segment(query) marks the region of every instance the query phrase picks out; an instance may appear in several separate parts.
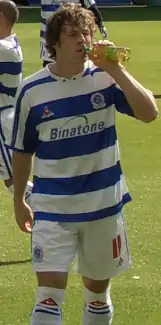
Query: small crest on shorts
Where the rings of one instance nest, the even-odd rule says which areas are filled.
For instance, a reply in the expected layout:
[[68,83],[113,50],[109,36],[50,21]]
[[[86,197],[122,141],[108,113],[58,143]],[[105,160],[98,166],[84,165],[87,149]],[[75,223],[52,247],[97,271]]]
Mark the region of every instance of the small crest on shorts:
[[105,99],[102,93],[98,92],[97,92],[93,94],[92,94],[91,98],[91,102],[93,106],[94,109],[100,109],[106,107],[106,104]]
[[39,246],[35,246],[33,249],[33,260],[35,263],[39,263],[43,261],[43,249]]

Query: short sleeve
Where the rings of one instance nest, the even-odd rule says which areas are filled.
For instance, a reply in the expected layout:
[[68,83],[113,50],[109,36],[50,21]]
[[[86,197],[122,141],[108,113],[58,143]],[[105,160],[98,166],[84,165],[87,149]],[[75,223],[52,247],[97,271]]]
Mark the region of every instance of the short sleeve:
[[13,49],[6,46],[0,40],[0,75],[6,74],[9,75],[14,76],[18,75],[22,73],[22,53],[20,47],[17,48],[17,52],[15,48],[13,48]]
[[15,102],[15,111],[11,143],[11,149],[13,150],[22,152],[32,154],[34,153],[38,144],[38,133],[34,124],[33,118],[31,113],[31,109],[28,101],[27,92],[25,92],[25,86],[24,88],[18,89]]
[[128,103],[125,95],[122,90],[119,86],[120,85],[114,84],[113,85],[113,89],[114,103],[117,111],[123,114],[127,114],[126,115],[134,117],[134,115],[132,109]]

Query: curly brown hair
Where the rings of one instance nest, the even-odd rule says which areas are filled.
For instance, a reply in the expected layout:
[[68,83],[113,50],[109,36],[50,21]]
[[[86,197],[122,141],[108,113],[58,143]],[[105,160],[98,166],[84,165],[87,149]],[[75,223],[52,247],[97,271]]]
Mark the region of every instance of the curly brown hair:
[[85,9],[79,4],[69,3],[65,3],[47,20],[46,37],[46,46],[50,55],[52,59],[56,58],[56,52],[55,48],[56,44],[60,44],[60,34],[65,25],[69,25],[71,26],[80,28],[80,30],[83,30],[88,28],[90,31],[92,39],[93,38],[97,28],[94,15],[90,10]]

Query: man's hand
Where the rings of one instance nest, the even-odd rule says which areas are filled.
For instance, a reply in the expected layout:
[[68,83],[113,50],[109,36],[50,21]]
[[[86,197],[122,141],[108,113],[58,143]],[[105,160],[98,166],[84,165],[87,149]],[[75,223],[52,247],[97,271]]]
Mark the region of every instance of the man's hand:
[[15,205],[15,215],[16,221],[18,225],[21,230],[22,231],[26,233],[31,233],[32,227],[33,215],[32,211],[28,205],[24,202],[17,204],[16,202]]
[[114,46],[114,43],[110,42],[111,41],[103,40],[105,41],[101,41],[95,42],[93,43],[93,47],[92,51],[88,53],[89,59],[93,61],[93,63],[97,66],[102,70],[105,71],[113,77],[115,76],[115,71],[123,67],[119,63],[119,62],[112,60],[108,59],[106,56],[107,46]]
[[100,32],[102,36],[103,39],[107,39],[108,38],[107,34],[108,36],[107,31],[107,30],[105,26],[103,24],[100,28]]

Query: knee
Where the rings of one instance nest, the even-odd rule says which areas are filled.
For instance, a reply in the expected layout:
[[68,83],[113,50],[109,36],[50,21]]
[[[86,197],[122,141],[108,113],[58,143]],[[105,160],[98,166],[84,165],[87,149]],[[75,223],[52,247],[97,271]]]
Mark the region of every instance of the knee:
[[48,287],[56,289],[66,289],[67,283],[67,273],[63,272],[37,272],[37,276],[38,284],[39,287]]
[[83,283],[86,289],[87,289],[92,292],[97,293],[101,293],[106,291],[109,286],[110,281],[109,279],[103,280],[94,280],[87,278],[83,278]]

